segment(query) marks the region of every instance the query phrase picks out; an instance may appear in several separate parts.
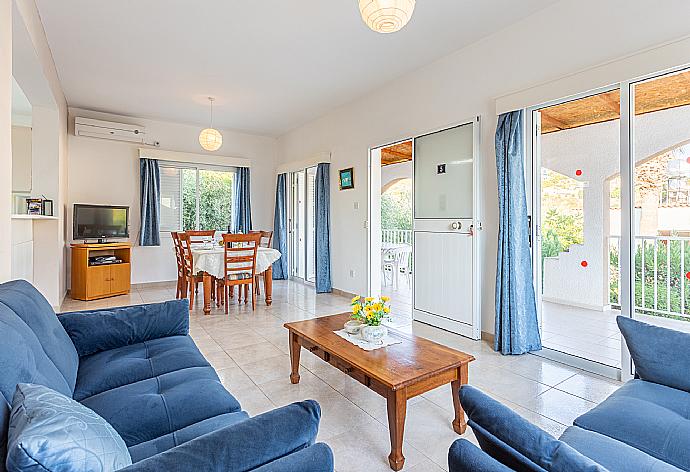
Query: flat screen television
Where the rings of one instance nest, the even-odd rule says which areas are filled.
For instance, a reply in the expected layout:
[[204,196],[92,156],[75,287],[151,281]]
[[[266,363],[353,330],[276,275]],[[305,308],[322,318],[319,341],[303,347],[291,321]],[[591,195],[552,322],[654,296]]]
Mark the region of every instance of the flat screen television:
[[129,234],[128,225],[129,207],[125,206],[96,205],[86,204],[75,204],[73,208],[73,239],[78,240],[96,239],[101,240],[112,238],[128,238]]

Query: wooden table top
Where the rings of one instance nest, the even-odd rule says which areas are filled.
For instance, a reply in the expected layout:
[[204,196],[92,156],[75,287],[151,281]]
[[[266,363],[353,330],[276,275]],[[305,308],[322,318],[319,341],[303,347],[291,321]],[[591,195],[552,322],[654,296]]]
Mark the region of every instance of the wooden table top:
[[303,321],[284,323],[287,329],[345,361],[394,390],[407,386],[453,368],[457,368],[474,360],[473,356],[420,337],[388,328],[389,336],[403,340],[401,343],[370,351],[366,351],[335,334],[334,331],[341,329],[350,316],[349,312]]

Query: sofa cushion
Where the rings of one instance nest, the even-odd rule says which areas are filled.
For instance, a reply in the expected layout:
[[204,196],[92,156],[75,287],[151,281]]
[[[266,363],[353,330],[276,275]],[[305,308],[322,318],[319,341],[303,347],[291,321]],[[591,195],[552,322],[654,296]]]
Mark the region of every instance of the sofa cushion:
[[239,403],[221,384],[212,367],[192,367],[164,374],[102,392],[80,400],[83,404],[92,409],[108,421],[123,438],[128,447],[152,440],[212,417],[241,410]]
[[10,308],[18,317],[22,319],[37,337],[45,354],[60,372],[71,391],[75,384],[79,359],[74,345],[62,326],[50,304],[40,292],[28,282],[24,280],[16,280],[0,284],[0,302]]
[[80,357],[154,339],[178,335],[187,335],[189,331],[189,300],[183,299],[150,304],[110,308],[98,310],[66,313],[60,314],[59,320],[75,345]]
[[107,422],[91,410],[70,398],[44,386],[32,384],[19,384],[14,395],[9,430],[7,466],[9,472],[43,472],[96,471],[109,472],[119,470],[131,464],[131,458],[123,440]]
[[625,443],[663,461],[685,470],[690,470],[690,395],[686,392],[658,384],[637,379],[628,382],[603,402],[592,410],[576,419],[574,423],[578,427],[597,432]]
[[233,413],[227,413],[203,420],[199,422],[152,440],[148,441],[132,446],[129,450],[133,462],[137,462],[189,441],[203,435],[248,419],[249,415],[243,411],[238,411]]
[[568,444],[579,452],[605,467],[612,472],[627,472],[633,470],[640,472],[681,472],[678,468],[664,462],[626,444],[604,435],[591,431],[585,430],[575,426],[571,426],[561,435],[560,439]]
[[617,323],[625,340],[635,367],[636,376],[644,380],[690,392],[690,376],[688,372],[690,364],[690,333],[685,333],[640,322],[627,317],[617,316]]
[[189,336],[172,336],[143,342],[86,356],[81,358],[74,394],[74,399],[79,400],[118,387],[178,370],[191,367],[209,367],[208,363]]

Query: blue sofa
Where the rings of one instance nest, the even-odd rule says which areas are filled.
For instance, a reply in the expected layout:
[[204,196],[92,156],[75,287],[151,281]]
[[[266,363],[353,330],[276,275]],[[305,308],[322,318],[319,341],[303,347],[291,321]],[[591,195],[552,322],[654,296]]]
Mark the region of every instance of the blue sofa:
[[468,416],[468,421],[482,449],[462,438],[451,445],[449,453],[449,472],[564,471],[627,471],[664,472],[690,471],[690,334],[683,333],[650,325],[620,316],[617,321],[631,354],[636,370],[635,379],[628,382],[592,410],[582,415],[557,439],[525,420],[510,409],[470,386],[463,386],[460,392],[460,400]]
[[215,371],[199,351],[189,335],[189,313],[186,299],[162,303],[56,315],[46,299],[26,281],[12,281],[0,285],[0,394],[0,472],[5,472],[10,405],[18,383],[40,384],[73,398],[96,412],[112,425],[127,444],[133,463],[126,471],[196,470],[201,471],[285,471],[330,472],[334,469],[332,453],[326,444],[315,443],[321,410],[315,401],[300,402],[250,418],[237,401],[222,385]]

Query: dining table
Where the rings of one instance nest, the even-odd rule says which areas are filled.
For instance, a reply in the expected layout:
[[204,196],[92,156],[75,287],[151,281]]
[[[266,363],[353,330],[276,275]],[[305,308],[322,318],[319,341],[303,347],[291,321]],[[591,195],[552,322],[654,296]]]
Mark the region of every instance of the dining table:
[[[204,314],[210,314],[211,310],[211,301],[213,288],[212,283],[212,278],[224,279],[225,275],[225,255],[223,247],[202,244],[192,247],[193,261],[193,272],[196,274],[201,273],[203,278],[203,294],[204,306],[203,310]],[[272,264],[280,259],[281,253],[276,249],[264,247],[259,247],[257,251],[255,273],[264,277],[264,293],[266,304],[270,306],[272,302]]]

